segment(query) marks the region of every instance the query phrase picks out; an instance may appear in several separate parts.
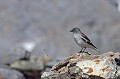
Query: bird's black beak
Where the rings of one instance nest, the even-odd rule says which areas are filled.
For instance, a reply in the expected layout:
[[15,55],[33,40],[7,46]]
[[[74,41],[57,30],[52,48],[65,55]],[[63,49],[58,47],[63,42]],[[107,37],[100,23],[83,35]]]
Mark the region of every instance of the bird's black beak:
[[73,30],[73,29],[69,31],[71,32],[75,31]]

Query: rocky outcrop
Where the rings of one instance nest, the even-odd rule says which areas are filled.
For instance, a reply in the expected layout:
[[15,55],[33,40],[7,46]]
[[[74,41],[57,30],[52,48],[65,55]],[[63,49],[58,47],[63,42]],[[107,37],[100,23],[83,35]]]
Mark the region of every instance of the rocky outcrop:
[[119,62],[120,58],[120,54],[119,52],[117,53],[110,52],[100,55],[96,55],[85,53],[77,53],[71,56],[65,60],[61,62],[60,62],[54,66],[52,68],[49,72],[44,72],[41,77],[43,78],[41,79],[72,79],[70,78],[75,79],[119,79],[120,73],[120,66],[119,68],[120,60]]

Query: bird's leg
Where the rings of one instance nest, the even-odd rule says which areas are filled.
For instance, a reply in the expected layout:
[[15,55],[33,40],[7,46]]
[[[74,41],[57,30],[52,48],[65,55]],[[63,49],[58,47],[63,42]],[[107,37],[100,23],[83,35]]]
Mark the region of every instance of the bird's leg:
[[83,50],[84,53],[86,48],[86,46]]
[[78,52],[81,53],[83,49],[83,48]]
[[89,54],[90,56],[91,54],[87,52],[85,52],[86,46],[83,50],[83,52]]

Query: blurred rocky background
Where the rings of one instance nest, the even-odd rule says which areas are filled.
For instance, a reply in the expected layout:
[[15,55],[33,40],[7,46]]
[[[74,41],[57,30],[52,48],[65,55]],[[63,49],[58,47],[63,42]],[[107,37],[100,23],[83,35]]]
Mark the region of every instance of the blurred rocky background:
[[[71,54],[80,51],[80,47],[76,44],[73,38],[73,33],[72,35],[69,31],[74,27],[78,27],[92,40],[93,44],[97,47],[100,52],[99,54],[102,54],[102,53],[111,51],[115,52],[119,52],[120,50],[120,0],[0,0],[0,63],[9,63],[14,61],[24,56],[26,50],[30,50],[32,55],[36,56],[40,56],[46,54],[47,54],[50,59],[53,60],[62,60]],[[91,49],[87,49],[86,51],[93,52],[93,54],[98,54],[97,52]],[[35,48],[33,50],[29,49],[31,48]],[[25,47],[28,46],[28,48]]]

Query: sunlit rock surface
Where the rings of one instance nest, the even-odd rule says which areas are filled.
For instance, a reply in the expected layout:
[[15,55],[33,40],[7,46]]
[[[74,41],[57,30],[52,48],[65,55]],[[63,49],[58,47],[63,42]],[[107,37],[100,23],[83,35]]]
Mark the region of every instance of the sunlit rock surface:
[[65,79],[69,79],[73,78],[77,79],[81,78],[94,79],[116,79],[120,78],[119,75],[120,77],[120,66],[119,68],[120,60],[119,62],[120,57],[120,53],[119,52],[117,53],[110,52],[100,55],[96,55],[85,53],[77,53],[69,57],[65,60],[58,63],[59,64],[54,65],[50,71],[51,72],[44,72],[42,76],[41,75],[42,79],[61,79],[59,78]]

